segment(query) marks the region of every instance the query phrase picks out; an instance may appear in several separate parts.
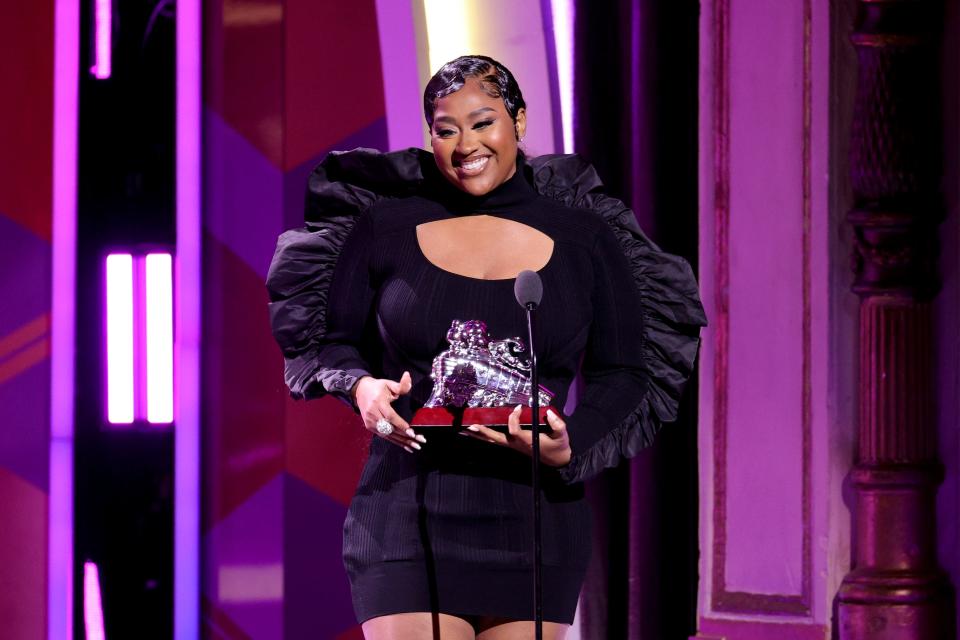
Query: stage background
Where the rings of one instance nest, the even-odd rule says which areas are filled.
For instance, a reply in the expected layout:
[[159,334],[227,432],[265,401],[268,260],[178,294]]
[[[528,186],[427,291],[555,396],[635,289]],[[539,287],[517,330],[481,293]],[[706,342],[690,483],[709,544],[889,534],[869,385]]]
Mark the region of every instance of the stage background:
[[54,0],[40,0],[32,3],[0,3],[0,41],[10,54],[0,55],[0,75],[3,79],[0,103],[0,300],[0,424],[0,504],[4,513],[0,529],[0,613],[6,637],[37,640],[46,636],[47,578],[47,540],[50,439],[50,339],[53,212]]

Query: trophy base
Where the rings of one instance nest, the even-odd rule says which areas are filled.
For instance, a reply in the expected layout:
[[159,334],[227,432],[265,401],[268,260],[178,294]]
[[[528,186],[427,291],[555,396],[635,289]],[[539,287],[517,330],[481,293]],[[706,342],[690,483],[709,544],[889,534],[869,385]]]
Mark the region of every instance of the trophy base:
[[[418,410],[414,415],[410,423],[413,428],[420,428],[452,427],[458,429],[477,424],[504,431],[506,430],[509,415],[513,411],[513,407],[506,406],[502,407],[478,407],[474,408],[452,407],[425,407]],[[533,415],[532,408],[527,406],[521,408],[520,422],[521,428],[531,429]],[[546,406],[539,409],[539,423],[541,431],[548,432],[552,430],[547,422],[546,413],[548,409],[552,409],[554,413],[559,415],[556,409]]]

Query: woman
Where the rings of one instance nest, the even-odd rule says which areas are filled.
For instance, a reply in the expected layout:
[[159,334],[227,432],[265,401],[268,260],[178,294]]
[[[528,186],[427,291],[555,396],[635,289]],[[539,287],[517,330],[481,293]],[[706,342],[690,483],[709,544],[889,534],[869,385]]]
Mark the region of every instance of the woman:
[[519,430],[517,410],[511,414],[508,434],[475,425],[459,432],[434,430],[426,437],[411,430],[407,421],[432,393],[431,362],[444,348],[452,320],[484,320],[492,340],[525,335],[525,312],[514,302],[513,281],[522,269],[538,270],[544,285],[537,349],[542,385],[557,394],[551,405],[562,408],[578,368],[586,385],[571,416],[549,415],[550,434],[541,435],[545,638],[562,638],[573,617],[590,554],[589,522],[582,481],[650,444],[660,424],[674,420],[680,391],[691,370],[703,316],[690,268],[680,259],[659,252],[638,229],[632,213],[619,202],[603,195],[593,169],[574,156],[547,156],[527,161],[518,147],[527,127],[525,104],[514,77],[502,64],[483,56],[464,56],[444,65],[425,87],[424,105],[433,154],[413,149],[385,154],[364,150],[329,155],[310,178],[305,227],[282,235],[268,279],[274,333],[286,357],[286,380],[294,396],[309,398],[331,393],[353,405],[375,437],[344,527],[344,562],[350,579],[355,611],[367,638],[499,639],[532,637],[532,545],[529,431]]

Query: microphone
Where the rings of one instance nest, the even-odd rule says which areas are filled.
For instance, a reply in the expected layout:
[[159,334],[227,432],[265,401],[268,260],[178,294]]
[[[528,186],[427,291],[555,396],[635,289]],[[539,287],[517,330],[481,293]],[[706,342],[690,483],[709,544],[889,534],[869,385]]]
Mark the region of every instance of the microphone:
[[542,280],[538,274],[530,269],[519,272],[515,282],[514,292],[518,304],[526,310],[528,329],[528,339],[531,367],[531,401],[532,415],[531,424],[532,446],[532,477],[534,545],[534,606],[535,640],[542,640],[543,626],[542,601],[542,550],[540,492],[539,391],[539,381],[538,368],[534,344],[534,313],[541,301],[543,292]]
[[516,279],[515,284],[514,291],[517,302],[523,307],[528,309],[535,310],[539,305],[542,298],[543,290],[542,280],[538,274],[531,270],[524,270],[519,273]]

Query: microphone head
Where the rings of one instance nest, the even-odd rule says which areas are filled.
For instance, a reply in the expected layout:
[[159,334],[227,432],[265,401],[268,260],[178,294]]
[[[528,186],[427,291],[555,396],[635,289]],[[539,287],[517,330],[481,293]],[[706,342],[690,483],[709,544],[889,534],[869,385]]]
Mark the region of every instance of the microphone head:
[[522,307],[526,308],[531,305],[535,308],[539,305],[542,298],[543,290],[542,282],[540,277],[536,272],[529,270],[524,270],[519,273],[516,279],[514,289],[516,300]]

